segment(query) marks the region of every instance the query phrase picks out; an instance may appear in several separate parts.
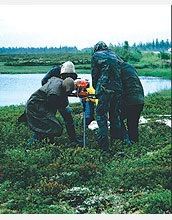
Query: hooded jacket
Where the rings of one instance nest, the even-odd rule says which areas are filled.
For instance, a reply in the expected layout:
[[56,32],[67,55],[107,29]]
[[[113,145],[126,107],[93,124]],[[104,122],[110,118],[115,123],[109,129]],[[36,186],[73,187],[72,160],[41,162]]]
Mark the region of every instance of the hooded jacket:
[[105,93],[108,94],[113,94],[117,96],[121,96],[122,92],[122,82],[120,76],[120,61],[118,56],[112,51],[108,49],[103,49],[105,50],[100,50],[96,52],[92,55],[92,80],[93,86],[95,89],[95,94],[98,96]]
[[144,102],[144,93],[143,88],[137,73],[135,69],[128,63],[124,61],[114,52],[109,49],[103,49],[95,52],[92,57],[92,73],[93,87],[94,87],[96,91],[96,95],[98,95],[104,93],[112,93],[120,95],[121,93],[122,97],[122,104],[125,105],[132,105],[143,104]]
[[144,104],[144,92],[143,87],[136,71],[129,63],[125,62],[124,62],[120,64],[121,72],[121,76],[123,92],[122,100],[122,104],[127,105],[133,105]]
[[68,101],[67,95],[62,85],[63,81],[62,79],[55,77],[51,77],[46,84],[39,89],[34,93],[31,96],[27,102],[26,107],[26,115],[29,126],[34,132],[37,132],[45,134],[49,134],[59,136],[62,134],[62,127],[55,115],[57,110],[64,110],[67,106],[69,102]]

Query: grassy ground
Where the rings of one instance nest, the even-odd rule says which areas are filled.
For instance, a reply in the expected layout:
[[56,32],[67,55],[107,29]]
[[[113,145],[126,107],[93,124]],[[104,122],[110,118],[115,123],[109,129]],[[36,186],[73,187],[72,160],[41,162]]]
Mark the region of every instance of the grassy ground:
[[[53,66],[14,66],[4,66],[2,62],[0,62],[0,73],[3,74],[44,74],[48,72]],[[145,68],[143,69],[137,69],[138,74],[141,76],[152,76],[161,77],[167,79],[171,79],[171,69],[169,68],[154,68],[156,69],[149,68]],[[89,68],[85,65],[77,65],[75,66],[77,74],[91,74],[91,68]],[[91,66],[89,65],[88,65],[89,67]]]
[[[32,147],[28,148],[27,144],[32,137],[32,133],[26,125],[17,123],[17,119],[24,110],[24,106],[12,106],[0,108],[0,128],[1,132],[0,141],[0,155],[1,159],[0,170],[0,213],[26,213],[44,213],[61,214],[88,213],[139,214],[160,214],[171,213],[171,158],[170,154],[171,150],[171,130],[169,126],[158,124],[156,121],[160,115],[168,115],[172,112],[170,108],[171,98],[170,91],[166,91],[148,96],[142,114],[146,118],[151,118],[148,123],[139,126],[140,140],[140,144],[135,144],[130,147],[126,146],[122,146],[121,142],[116,141],[111,148],[111,153],[102,157],[100,149],[98,149],[96,140],[97,136],[97,131],[91,131],[87,129],[87,146],[85,149],[70,142],[65,129],[62,136],[55,139],[55,144],[45,143],[34,143]],[[70,106],[74,118],[76,130],[79,137],[82,138],[82,109],[79,102]],[[61,115],[56,114],[60,121],[64,124]],[[121,153],[125,151],[125,155]]]
[[[4,66],[5,62],[0,62],[0,74],[40,74],[44,73],[44,74],[48,72],[53,66],[22,66]],[[91,73],[91,69],[88,69],[86,65],[83,65],[83,68],[82,65],[77,65],[75,66],[77,74],[87,74]]]
[[4,62],[0,62],[0,73],[3,74],[29,74],[34,73],[32,74],[39,73],[45,73],[49,71],[52,67],[48,66],[6,66],[5,67]]
[[157,68],[153,69],[149,68],[146,68],[142,69],[137,69],[138,74],[141,76],[148,76],[161,77],[165,79],[171,79],[171,68]]
[[[0,56],[0,74],[20,74],[37,73],[41,74],[42,73],[46,73],[54,66],[62,63],[68,60],[70,60],[75,63],[76,72],[79,74],[86,73],[91,74],[91,55],[85,54],[79,54],[75,55],[65,54],[61,55],[55,54],[44,54],[25,54],[11,55],[9,54]],[[170,60],[161,60],[157,54],[149,53],[143,53],[142,58],[137,62],[132,61],[128,63],[130,63],[135,67],[137,71],[140,76],[155,76],[162,77],[167,79],[171,79],[171,71]]]

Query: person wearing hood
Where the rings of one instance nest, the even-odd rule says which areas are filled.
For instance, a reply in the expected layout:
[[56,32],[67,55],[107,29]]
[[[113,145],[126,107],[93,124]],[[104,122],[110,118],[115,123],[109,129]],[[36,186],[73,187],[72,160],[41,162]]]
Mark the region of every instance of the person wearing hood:
[[68,104],[69,104],[68,99],[68,95],[75,89],[74,80],[68,76],[65,80],[52,76],[42,87],[32,94],[28,101],[27,100],[25,111],[27,122],[31,130],[34,131],[34,134],[31,141],[29,143],[30,146],[34,140],[41,140],[45,138],[49,138],[52,143],[54,141],[54,137],[58,137],[62,135],[63,127],[59,120],[57,119],[56,115],[57,109],[62,116],[65,122],[67,132],[71,141],[80,145],[81,141],[77,139],[76,133],[75,131],[73,119]]
[[[96,113],[97,111],[97,122],[99,126],[98,137],[99,145],[103,145],[104,147],[108,144],[107,139],[107,135],[108,131],[107,126],[107,113],[109,110],[110,124],[110,128],[111,140],[118,138],[125,141],[128,145],[131,145],[131,142],[139,142],[138,124],[141,113],[143,109],[144,103],[144,92],[143,87],[136,71],[129,63],[123,60],[114,52],[108,48],[104,42],[100,41],[94,47],[94,52],[92,56],[92,73],[93,87],[95,88],[97,97],[99,98]],[[127,128],[125,125],[123,120],[127,119]]]
[[120,77],[120,73],[119,58],[115,53],[108,49],[107,45],[103,42],[98,42],[94,47],[94,51],[91,62],[92,66],[92,83],[95,90],[95,94],[98,99],[98,104],[96,108],[96,119],[99,127],[98,130],[98,143],[99,147],[105,152],[109,152],[108,139],[108,124],[107,126],[108,118],[108,114],[109,112],[110,130],[111,139],[120,138],[120,128],[121,130],[120,121],[120,105],[122,97],[122,82]]

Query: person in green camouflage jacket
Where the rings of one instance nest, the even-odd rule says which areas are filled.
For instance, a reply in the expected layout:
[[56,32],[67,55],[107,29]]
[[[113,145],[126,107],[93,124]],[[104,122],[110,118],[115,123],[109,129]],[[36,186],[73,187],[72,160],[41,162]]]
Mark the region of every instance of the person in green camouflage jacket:
[[[131,144],[130,140],[136,142],[139,140],[138,135],[138,124],[141,112],[143,108],[144,104],[144,93],[143,88],[136,71],[130,64],[124,61],[114,52],[108,49],[107,45],[103,42],[98,42],[94,48],[94,53],[92,56],[92,74],[93,86],[96,90],[96,94],[99,98],[98,106],[97,111],[98,116],[97,121],[99,126],[98,137],[98,141],[100,145],[107,145],[107,127],[106,123],[107,119],[106,113],[110,108],[110,123],[112,123],[110,132],[111,134],[111,139],[121,138],[121,140],[125,140],[127,144]],[[105,98],[102,96],[108,96],[108,93],[115,96],[118,101],[111,104],[110,99],[105,102]],[[127,128],[125,127],[124,120],[127,119]],[[116,128],[119,127],[120,129],[120,135],[119,133],[119,129]],[[118,121],[120,116],[120,122]],[[111,113],[113,110],[114,114]],[[111,108],[108,106],[111,105]]]
[[95,94],[98,99],[98,104],[96,110],[96,117],[99,128],[98,131],[98,143],[100,148],[107,152],[109,151],[108,142],[108,128],[107,124],[108,118],[108,114],[109,112],[110,130],[110,134],[112,139],[120,138],[120,133],[121,129],[120,122],[120,106],[122,99],[122,82],[120,76],[120,64],[121,60],[113,51],[109,50],[104,42],[98,42],[94,47],[94,51],[91,62],[92,66],[92,83],[95,90]]

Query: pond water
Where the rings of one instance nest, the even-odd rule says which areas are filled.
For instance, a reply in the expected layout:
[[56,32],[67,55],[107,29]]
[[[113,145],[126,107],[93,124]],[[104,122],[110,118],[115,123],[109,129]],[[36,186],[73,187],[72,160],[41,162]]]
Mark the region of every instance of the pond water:
[[[41,80],[44,76],[44,74],[0,74],[0,106],[16,105],[25,104],[33,92],[34,92],[41,87]],[[158,77],[142,76],[140,77],[139,77],[142,83],[144,90],[145,97],[146,96],[152,93],[164,90],[171,89],[171,80],[162,79]],[[91,82],[91,75],[89,74],[78,74],[78,76],[82,79],[87,79]],[[69,102],[71,103],[75,102],[79,102],[79,98],[77,98],[69,97]]]

